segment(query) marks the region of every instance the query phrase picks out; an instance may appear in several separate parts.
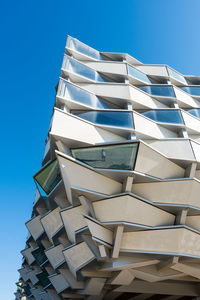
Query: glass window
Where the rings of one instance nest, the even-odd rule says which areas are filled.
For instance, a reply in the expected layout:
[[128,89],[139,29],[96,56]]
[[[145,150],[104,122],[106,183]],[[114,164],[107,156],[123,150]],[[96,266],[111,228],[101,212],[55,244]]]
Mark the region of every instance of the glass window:
[[32,251],[32,254],[38,263],[40,265],[44,263],[47,259],[47,258],[44,252],[44,249],[41,245],[40,247]]
[[192,109],[188,110],[189,113],[198,118],[200,118],[200,108],[196,108],[198,109]]
[[115,144],[115,145],[91,147],[78,149],[72,149],[72,153],[73,157],[95,168],[109,169],[132,170],[134,167],[138,147],[138,143],[128,143],[124,144]]
[[200,96],[200,86],[188,86],[186,87],[182,87],[181,89],[190,94],[194,96]]
[[175,97],[175,94],[172,86],[156,85],[150,85],[146,86],[143,86],[139,88],[144,91],[145,91],[145,92],[155,96],[173,97]]
[[109,108],[103,101],[93,94],[90,93],[80,88],[75,86],[68,82],[63,80],[61,80],[61,86],[59,94],[61,97],[66,98],[72,99],[74,101],[90,106],[94,108],[98,108],[100,109],[104,108],[105,109],[109,109]]
[[73,111],[71,112],[79,117],[94,123],[97,124],[112,126],[128,128],[133,128],[133,123],[132,112],[110,111]]
[[30,288],[29,284],[25,285],[27,286],[23,286],[24,292],[27,297],[31,295],[32,294]]
[[147,83],[151,83],[149,79],[146,74],[145,74],[133,67],[129,65],[128,66],[128,74],[133,77],[134,77],[139,80]]
[[183,120],[181,114],[179,110],[168,109],[162,110],[163,109],[159,110],[153,110],[147,111],[143,113],[142,114],[147,117],[155,121],[160,122],[168,123],[179,124],[183,124]]
[[47,271],[44,271],[36,275],[39,280],[39,284],[40,284],[44,287],[45,287],[50,284],[50,282],[48,278],[49,274],[48,275]]
[[183,83],[183,84],[187,84],[187,83],[184,77],[180,74],[174,70],[168,67],[168,72],[170,77],[174,78],[174,79],[179,81]]
[[49,164],[40,171],[33,177],[45,192],[47,194],[49,194],[59,182],[61,180],[61,176],[57,160],[55,160]]
[[63,69],[65,69],[67,71],[78,74],[85,77],[95,81],[101,82],[105,82],[104,78],[96,71],[89,67],[71,58],[72,57],[65,56],[64,58],[63,65]]
[[103,59],[99,52],[96,50],[88,46],[77,40],[70,37],[69,36],[69,39],[67,47],[72,49],[83,54],[98,60],[102,60]]

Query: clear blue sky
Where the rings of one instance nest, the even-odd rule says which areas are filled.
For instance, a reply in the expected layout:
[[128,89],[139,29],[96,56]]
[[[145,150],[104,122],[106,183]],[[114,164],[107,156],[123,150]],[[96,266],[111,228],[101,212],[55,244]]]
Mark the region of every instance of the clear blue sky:
[[55,97],[55,88],[60,74],[60,70],[67,34],[68,34],[99,50],[117,52],[127,52],[144,63],[167,64],[185,74],[191,74],[200,75],[200,41],[199,37],[200,25],[200,0],[194,0],[103,0],[99,1],[91,0],[79,0],[75,1],[53,0],[12,0],[10,1],[2,1],[0,13],[1,49],[1,115],[0,119],[1,141],[1,161],[0,184],[1,209],[0,214],[1,245],[0,250],[0,286],[0,300],[14,300],[15,283],[18,278],[17,270],[21,264],[21,257],[20,252],[24,247],[27,231],[24,224],[30,217],[32,205],[34,198],[35,188],[32,176],[40,167],[46,137]]

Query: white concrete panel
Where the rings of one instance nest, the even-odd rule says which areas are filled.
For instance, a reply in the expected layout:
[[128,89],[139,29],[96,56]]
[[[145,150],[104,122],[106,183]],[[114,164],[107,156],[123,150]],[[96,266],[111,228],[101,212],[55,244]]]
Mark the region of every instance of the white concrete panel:
[[186,113],[186,112],[182,110],[182,113],[181,111],[184,121],[184,122],[187,128],[187,132],[193,134],[191,133],[196,133],[200,132],[200,120],[199,120],[191,115],[192,114]]
[[139,172],[153,176],[163,179],[168,178],[180,178],[184,177],[185,170],[169,160],[158,152],[154,151],[153,149],[142,143],[140,143],[135,166],[135,171]]
[[195,160],[194,154],[189,140],[183,140],[179,139],[174,140],[172,139],[170,140],[145,140],[145,142],[151,146],[153,148],[161,153],[167,157],[171,159],[188,160]]
[[127,75],[127,73],[126,64],[121,62],[110,62],[112,61],[105,62],[107,61],[93,62],[89,61],[84,63],[84,64],[96,70],[96,71],[103,72],[120,75]]
[[124,232],[122,238],[121,247],[121,251],[135,251],[159,253],[164,253],[188,255],[192,255],[200,257],[200,235],[187,229],[183,228],[176,229],[172,229],[154,230],[148,231],[128,232]]
[[41,217],[39,214],[38,216],[34,218],[27,222],[26,221],[26,226],[28,229],[30,233],[34,239],[35,240],[36,240],[41,236],[44,231],[44,230],[40,221]]
[[58,231],[62,228],[63,224],[59,213],[60,209],[58,208],[56,208],[49,213],[43,217],[41,218],[41,222],[43,226],[46,233],[50,240],[52,240],[52,238],[55,234]]
[[198,162],[200,162],[200,144],[196,143],[192,141],[191,142],[192,148],[194,152],[195,157]]
[[79,206],[64,210],[61,212],[61,216],[65,227],[65,229],[70,241],[74,243],[75,243],[75,235],[76,231],[81,229],[87,226],[87,223],[83,215],[87,213],[87,210],[81,205]]
[[141,71],[148,75],[161,76],[167,77],[169,76],[167,71],[166,66],[162,65],[163,66],[159,65],[140,65],[142,66],[137,66],[136,68]]
[[155,226],[170,225],[174,224],[175,217],[171,214],[164,211],[156,207],[142,201],[134,197],[127,195],[121,196],[94,202],[93,201],[93,205],[96,217],[100,222],[127,222],[145,225],[150,226]]
[[55,270],[64,260],[64,257],[63,252],[62,252],[64,248],[62,244],[60,244],[54,247],[52,247],[45,251],[45,253],[50,263]]
[[191,205],[200,208],[199,196],[200,192],[200,182],[192,179],[187,180],[178,180],[159,182],[145,183],[133,184],[132,191],[135,194],[156,203],[170,204],[174,204]]
[[185,92],[179,88],[178,89],[175,85],[174,87],[173,86],[174,90],[178,103],[179,101],[179,106],[182,107],[192,107],[194,108],[199,107],[198,101],[190,96],[190,95]]
[[[68,187],[76,187],[96,192],[102,192],[109,195],[113,194],[120,193],[122,188],[122,184],[116,181],[98,173],[94,171],[90,168],[82,165],[78,163],[66,156],[61,156],[59,152],[57,152],[60,168],[63,180],[66,188],[66,192],[69,194]],[[67,196],[70,202],[70,195]]]
[[59,293],[63,291],[64,290],[69,287],[69,284],[68,283],[63,276],[64,275],[59,274],[58,275],[54,275],[49,277],[49,279],[52,284],[56,290],[57,293]]

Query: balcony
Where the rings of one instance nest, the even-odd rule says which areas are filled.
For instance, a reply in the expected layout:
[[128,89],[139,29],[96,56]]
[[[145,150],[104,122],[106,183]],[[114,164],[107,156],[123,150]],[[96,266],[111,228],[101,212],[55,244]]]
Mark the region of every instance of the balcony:
[[[99,98],[94,94],[87,91],[67,81],[62,79],[60,79],[59,86],[57,94],[57,98],[59,99],[61,103],[66,104],[64,103],[68,102],[67,105],[71,108],[81,108],[82,105],[85,106],[97,109],[109,109],[109,106],[104,103],[104,101]],[[77,104],[81,104],[81,106],[79,105]]]
[[189,86],[185,87],[182,87],[182,91],[183,90],[189,94],[193,96],[200,97],[200,86]]
[[48,278],[49,274],[45,271],[44,271],[40,273],[39,273],[36,275],[39,280],[39,284],[43,286],[41,287],[46,287],[51,284],[50,283],[50,282]]
[[58,165],[57,160],[55,160],[53,161],[42,168],[39,172],[34,175],[34,178],[39,185],[44,191],[47,195],[51,192],[60,181],[61,179],[60,171]]
[[149,94],[153,96],[164,97],[176,98],[173,87],[169,85],[147,85],[149,86],[144,86],[140,87],[140,89]]
[[166,109],[160,110],[161,109],[157,110],[150,110],[142,113],[142,115],[143,115],[157,122],[161,123],[178,124],[184,124],[181,114],[179,110],[171,109]]
[[142,83],[151,84],[151,82],[147,76],[147,75],[140,71],[130,65],[128,65],[127,64],[128,74],[130,77],[130,81],[134,81],[131,83],[140,84]]
[[108,126],[124,128],[131,129],[133,129],[133,121],[132,112],[128,111],[77,111],[72,111],[73,114],[83,119],[93,123],[96,124]]
[[187,85],[187,81],[185,80],[184,76],[179,73],[171,68],[169,67],[167,67],[168,73],[169,73],[169,77],[171,78],[172,83],[179,85],[180,83],[184,85]]
[[[94,82],[106,82],[106,80],[97,72],[93,69],[87,66],[68,56],[64,56],[62,68],[61,70],[64,76],[70,76],[74,81],[83,82],[93,81]],[[78,77],[76,76],[77,74],[78,76]]]
[[106,146],[100,146],[88,148],[75,149],[71,149],[73,157],[95,168],[108,169],[131,170],[133,170],[136,158],[138,146],[138,143],[127,143],[125,144],[119,144]]
[[67,43],[66,47],[70,50],[81,53],[82,54],[85,56],[85,60],[87,60],[87,57],[91,58],[95,60],[103,60],[103,58],[99,52],[99,51],[96,50],[73,38],[69,36],[68,35]]

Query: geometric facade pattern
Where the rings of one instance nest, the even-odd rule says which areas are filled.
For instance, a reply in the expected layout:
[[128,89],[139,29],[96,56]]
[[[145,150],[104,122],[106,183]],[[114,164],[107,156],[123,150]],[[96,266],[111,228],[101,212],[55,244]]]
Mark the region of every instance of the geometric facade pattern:
[[41,168],[34,176],[36,192],[32,216],[26,225],[29,232],[25,249],[21,251],[23,258],[19,281],[17,285],[16,299],[56,300],[71,299],[134,299],[196,299],[200,294],[200,76],[184,76],[168,66],[143,64],[128,54],[100,52],[69,36],[67,42],[59,81],[57,88],[56,100],[47,139]]

